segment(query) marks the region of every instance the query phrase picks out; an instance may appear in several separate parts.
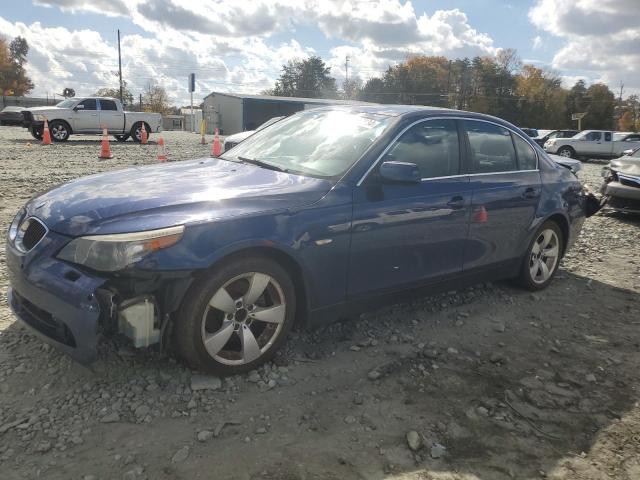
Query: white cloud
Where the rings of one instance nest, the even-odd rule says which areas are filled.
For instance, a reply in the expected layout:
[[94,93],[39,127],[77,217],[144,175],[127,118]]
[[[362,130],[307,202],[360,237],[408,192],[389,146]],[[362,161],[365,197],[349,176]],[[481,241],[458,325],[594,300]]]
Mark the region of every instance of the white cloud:
[[640,2],[636,0],[538,0],[529,12],[530,21],[539,28],[565,40],[564,44],[554,55],[552,65],[556,70],[576,72],[592,81],[603,81],[614,88],[621,82],[625,83],[627,92],[640,92]]
[[[432,15],[417,15],[410,1],[380,0],[374,4],[367,0],[256,0],[248,3],[231,0],[160,0],[152,2],[136,0],[36,0],[38,4],[73,14],[102,12],[108,15],[125,17],[143,30],[144,35],[123,35],[123,75],[134,93],[140,92],[146,83],[152,80],[162,84],[175,102],[183,103],[187,100],[186,81],[187,74],[195,70],[200,91],[223,90],[256,92],[272,86],[284,63],[290,59],[304,57],[317,52],[293,39],[282,43],[273,42],[273,34],[290,34],[308,28],[318,28],[327,37],[344,43],[328,52],[318,52],[332,68],[332,73],[340,80],[344,74],[344,56],[350,54],[351,72],[366,80],[413,53],[454,56],[494,55],[498,50],[489,36],[472,28],[466,15],[458,9],[437,11]],[[20,22],[12,23],[0,17],[0,35],[26,37],[30,46],[28,72],[36,84],[35,93],[60,92],[67,86],[74,88],[79,95],[91,93],[100,87],[118,85],[113,73],[117,68],[117,45],[108,41],[95,31],[45,27],[39,21],[28,25]]]
[[541,36],[537,35],[533,40],[533,44],[532,46],[533,50],[536,50],[542,47],[543,41]]

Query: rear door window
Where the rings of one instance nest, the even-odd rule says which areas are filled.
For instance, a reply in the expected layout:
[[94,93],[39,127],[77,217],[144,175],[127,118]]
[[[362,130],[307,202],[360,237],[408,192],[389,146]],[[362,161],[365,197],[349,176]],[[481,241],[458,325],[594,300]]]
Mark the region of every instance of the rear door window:
[[385,161],[398,161],[417,164],[422,179],[434,178],[457,175],[459,172],[460,162],[458,132],[455,120],[428,120],[417,124],[409,129],[394,143],[385,156]]
[[611,132],[605,132],[604,136],[604,140],[607,141],[611,141],[612,137],[612,136]]
[[470,120],[463,121],[469,142],[471,158],[471,164],[472,173],[490,173],[518,171],[516,154],[509,130],[494,124],[486,122]]
[[117,111],[117,106],[114,100],[100,100],[100,107],[102,111]]

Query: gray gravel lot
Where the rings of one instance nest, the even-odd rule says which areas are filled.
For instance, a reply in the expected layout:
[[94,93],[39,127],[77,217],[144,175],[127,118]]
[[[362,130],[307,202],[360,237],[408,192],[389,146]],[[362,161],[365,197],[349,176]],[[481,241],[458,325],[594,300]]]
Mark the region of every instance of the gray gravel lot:
[[[20,128],[0,127],[0,286],[0,478],[93,479],[177,479],[208,478],[243,479],[530,479],[640,478],[640,247],[640,219],[600,213],[586,222],[581,239],[564,260],[558,276],[550,288],[534,295],[501,282],[430,297],[419,296],[313,332],[296,332],[273,362],[246,375],[223,379],[203,378],[157,350],[135,351],[120,341],[110,340],[103,347],[99,361],[88,370],[43,343],[16,324],[4,297],[7,285],[4,246],[6,227],[21,205],[38,192],[83,175],[155,162],[157,135],[148,146],[111,142],[115,159],[98,161],[99,137],[74,137],[68,143],[42,147]],[[164,136],[172,162],[207,155],[211,145],[200,146],[196,134],[167,131]],[[597,189],[601,164],[585,164],[582,179]]]

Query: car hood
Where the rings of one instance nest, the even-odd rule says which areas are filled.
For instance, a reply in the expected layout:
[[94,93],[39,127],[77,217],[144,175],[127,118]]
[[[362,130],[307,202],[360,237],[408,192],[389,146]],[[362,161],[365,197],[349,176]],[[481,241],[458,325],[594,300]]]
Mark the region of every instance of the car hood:
[[244,140],[256,132],[253,130],[249,131],[245,131],[241,132],[228,136],[224,139],[225,143],[228,142],[238,143]]
[[62,109],[55,106],[42,106],[38,107],[31,107],[22,109],[22,111],[27,111],[31,112],[35,114],[52,111],[64,110],[66,109]]
[[576,173],[582,169],[582,163],[580,160],[568,158],[557,155],[552,154],[548,154],[549,158],[550,158],[556,163],[562,166],[567,168]]
[[330,181],[269,170],[256,166],[217,159],[204,159],[133,168],[94,175],[69,182],[33,198],[26,206],[27,214],[38,217],[53,231],[72,236],[95,234],[119,233],[160,228],[183,224],[203,222],[262,212],[292,208],[316,202],[332,188]]
[[611,161],[609,167],[617,172],[629,175],[636,176],[640,177],[640,159],[633,157],[621,157],[621,158]]

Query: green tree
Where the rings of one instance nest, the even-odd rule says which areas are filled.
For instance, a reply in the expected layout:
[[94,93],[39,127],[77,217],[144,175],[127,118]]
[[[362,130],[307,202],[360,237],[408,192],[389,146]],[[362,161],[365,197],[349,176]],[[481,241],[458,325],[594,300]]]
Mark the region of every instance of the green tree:
[[[97,90],[94,94],[95,96],[104,97],[120,98],[120,92],[119,87],[112,88],[108,88],[104,87]],[[123,103],[128,106],[133,105],[134,101],[133,95],[127,87],[126,81],[123,81]]]
[[566,103],[566,93],[561,86],[561,79],[553,74],[530,65],[525,65],[517,79],[517,93],[519,97],[520,111],[518,122],[523,126],[554,128],[562,128],[567,124]]
[[605,85],[601,83],[597,83],[590,86],[586,91],[585,99],[587,103],[587,114],[582,123],[584,129],[610,129],[615,128],[613,118],[616,103],[614,93]]
[[331,67],[327,67],[323,60],[315,55],[307,59],[299,60],[292,60],[283,66],[281,75],[275,84],[272,94],[278,96],[289,96],[311,98],[337,98],[338,94],[336,82],[335,78],[330,76]]

